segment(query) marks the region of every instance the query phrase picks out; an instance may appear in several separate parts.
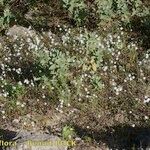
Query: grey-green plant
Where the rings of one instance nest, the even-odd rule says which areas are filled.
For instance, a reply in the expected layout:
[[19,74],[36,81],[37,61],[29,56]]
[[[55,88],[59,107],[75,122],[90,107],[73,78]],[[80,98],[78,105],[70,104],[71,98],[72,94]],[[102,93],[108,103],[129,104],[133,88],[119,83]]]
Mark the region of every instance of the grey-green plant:
[[101,38],[100,35],[95,32],[87,32],[86,34],[85,32],[86,44],[86,57],[89,57],[90,56],[92,61],[93,60],[94,60],[98,68],[99,65],[100,66],[101,63],[103,59],[103,50],[100,46],[101,42]]
[[38,59],[37,59],[41,66],[46,68],[47,70],[47,78],[45,75],[44,79],[49,82],[48,86],[52,86],[57,90],[59,99],[63,99],[66,104],[70,99],[71,96],[70,93],[69,87],[67,83],[68,83],[68,78],[70,73],[69,71],[69,67],[70,67],[72,62],[74,58],[66,54],[67,52],[66,53],[61,51],[61,50],[53,48],[49,53],[49,54],[41,50],[37,51],[36,50],[36,55]]
[[70,90],[68,84],[67,85],[68,81],[68,77],[70,76],[69,66],[70,67],[73,60],[73,58],[72,58],[68,55],[66,55],[66,54],[62,52],[57,49],[56,51],[55,49],[56,53],[52,59],[51,60],[50,64],[49,69],[52,75],[52,80],[51,80],[53,85],[57,90],[59,94],[59,99],[63,99],[66,103],[70,100],[71,96]]

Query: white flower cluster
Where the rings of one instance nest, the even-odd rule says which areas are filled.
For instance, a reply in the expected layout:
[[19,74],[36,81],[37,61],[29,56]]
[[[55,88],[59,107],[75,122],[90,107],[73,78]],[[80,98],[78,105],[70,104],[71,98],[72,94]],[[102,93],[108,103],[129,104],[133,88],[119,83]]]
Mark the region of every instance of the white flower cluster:
[[150,97],[149,96],[145,96],[144,99],[144,103],[150,103]]
[[[79,97],[77,98],[80,102],[85,99],[92,99],[93,97],[98,99],[98,97],[94,90],[97,88],[93,88],[93,80],[98,85],[104,88],[107,88],[107,83],[101,83],[101,79],[96,77],[102,76],[110,82],[112,90],[116,96],[123,94],[124,84],[132,83],[138,78],[135,72],[131,69],[127,71],[128,68],[132,68],[129,60],[136,59],[134,58],[129,58],[132,54],[132,52],[136,52],[135,57],[139,49],[136,42],[132,42],[135,40],[129,39],[132,41],[130,43],[124,40],[124,36],[127,34],[123,32],[122,26],[118,32],[119,33],[108,33],[108,35],[104,36],[98,31],[96,32],[90,32],[85,29],[79,29],[79,31],[74,31],[73,29],[65,27],[60,27],[60,32],[59,37],[51,32],[44,33],[44,32],[40,35],[36,34],[31,30],[26,30],[26,36],[22,36],[16,35],[12,36],[8,32],[7,39],[10,43],[3,46],[3,50],[2,62],[0,65],[0,96],[8,97],[10,95],[10,91],[8,89],[6,80],[9,80],[12,84],[12,89],[17,90],[15,85],[30,87],[36,87],[36,83],[41,81],[43,76],[47,76],[45,75],[50,74],[56,75],[51,78],[58,81],[55,70],[60,70],[59,75],[65,74],[63,77],[66,77],[65,70],[73,69],[73,75],[75,71],[80,80],[81,81],[77,82],[77,77],[74,77],[72,81],[76,89],[81,90],[78,94]],[[148,79],[144,70],[145,65],[148,66],[149,60],[149,53],[146,53],[143,59],[138,59],[133,61],[135,64],[136,60],[140,71],[139,77],[143,77],[139,80],[145,81]],[[60,104],[57,109],[61,111],[64,106],[64,99],[59,100]],[[32,69],[31,65],[36,63],[41,67]],[[145,96],[144,103],[148,103],[150,98]],[[46,90],[46,85],[42,86],[42,90]],[[26,104],[17,104],[24,108],[25,105]],[[54,72],[52,73],[47,72],[51,69]],[[47,97],[43,94],[42,97],[44,99]],[[108,56],[104,59],[104,54]],[[25,68],[27,68],[28,72],[25,72]],[[38,78],[35,72],[38,72]],[[99,86],[97,91],[101,90]],[[53,90],[55,91],[55,89],[52,85]],[[62,68],[63,63],[66,62]],[[122,78],[121,73],[124,74]],[[43,70],[46,68],[45,73]],[[47,106],[47,103],[43,104]],[[67,104],[70,106],[70,103]],[[58,59],[57,57],[61,57]],[[72,60],[72,56],[74,56]]]

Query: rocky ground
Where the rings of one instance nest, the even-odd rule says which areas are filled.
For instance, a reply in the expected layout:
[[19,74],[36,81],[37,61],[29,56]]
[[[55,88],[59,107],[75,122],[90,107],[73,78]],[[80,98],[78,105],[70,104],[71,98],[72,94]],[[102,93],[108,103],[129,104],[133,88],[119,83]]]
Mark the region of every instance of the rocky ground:
[[[150,149],[150,61],[150,26],[149,22],[150,18],[149,11],[150,5],[148,0],[140,1],[142,0],[129,1],[109,0],[108,7],[106,7],[106,0],[99,3],[99,0],[42,0],[14,0],[10,1],[2,0],[0,2],[0,150],[137,150]],[[70,140],[76,143],[75,145],[63,145],[59,144],[51,146],[37,145],[48,141],[65,141]],[[10,146],[3,146],[4,142],[11,142]],[[39,142],[34,145],[31,141]]]
[[[8,147],[3,149],[10,150],[65,150],[69,149],[76,150],[80,150],[84,149],[91,150],[102,150],[114,148],[120,148],[124,147],[127,149],[129,149],[134,146],[137,148],[141,146],[146,148],[150,148],[150,133],[149,129],[135,128],[125,127],[121,129],[120,127],[120,129],[116,127],[118,131],[114,132],[113,133],[113,129],[109,131],[105,132],[98,132],[94,133],[96,142],[90,142],[90,139],[83,140],[79,137],[81,137],[85,134],[90,133],[87,128],[87,130],[82,129],[78,125],[76,128],[77,135],[76,140],[77,145],[72,147],[66,146],[52,146],[54,147],[46,146],[31,146],[27,145],[27,141],[32,140],[39,140],[43,141],[48,140],[60,140],[60,134],[62,126],[62,124],[72,120],[72,119],[75,121],[78,113],[75,115],[72,114],[77,111],[78,112],[78,110],[74,109],[76,110],[72,111],[68,110],[68,111],[73,112],[68,114],[67,112],[62,114],[63,113],[55,111],[51,111],[47,112],[47,115],[41,115],[35,112],[31,115],[32,114],[28,114],[25,116],[21,116],[17,119],[11,120],[13,121],[5,125],[4,129],[5,128],[12,130],[12,131],[9,131],[1,130],[2,136],[5,140],[12,140],[17,142],[17,146],[15,147]],[[30,30],[26,28],[19,26],[14,26],[8,30],[6,34],[8,36],[27,38],[29,33],[34,38],[37,34],[34,30]],[[116,115],[115,119],[120,122],[124,122],[124,117],[120,114]],[[112,124],[113,125],[114,120],[110,118],[108,122],[106,123],[110,125]],[[125,135],[121,135],[119,134],[120,130],[126,130],[126,131]],[[26,124],[28,124],[27,126],[22,124],[22,120],[26,120]],[[4,44],[5,39],[1,38],[1,44]],[[35,120],[36,120],[36,124],[33,123],[30,119]],[[57,41],[58,39],[57,34],[55,37]],[[24,130],[19,130],[22,128]],[[133,132],[137,132],[137,134],[135,133]],[[13,132],[14,129],[15,132]],[[47,116],[52,116],[50,117]]]

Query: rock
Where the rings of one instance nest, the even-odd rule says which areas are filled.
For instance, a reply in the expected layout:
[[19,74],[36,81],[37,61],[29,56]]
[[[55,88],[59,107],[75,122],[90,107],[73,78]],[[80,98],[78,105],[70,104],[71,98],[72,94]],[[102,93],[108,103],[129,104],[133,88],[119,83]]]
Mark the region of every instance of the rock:
[[40,133],[34,132],[36,133],[25,131],[23,131],[19,133],[13,138],[8,140],[4,140],[6,141],[10,141],[14,144],[9,145],[10,147],[6,146],[8,147],[3,148],[3,150],[67,150],[67,143],[63,143],[66,142],[62,140],[58,137],[53,135],[47,134],[38,132]]
[[20,26],[14,25],[13,27],[9,28],[6,34],[8,35],[6,36],[22,37],[23,38],[32,37],[36,36],[36,32],[35,31],[30,29],[31,28],[27,28]]

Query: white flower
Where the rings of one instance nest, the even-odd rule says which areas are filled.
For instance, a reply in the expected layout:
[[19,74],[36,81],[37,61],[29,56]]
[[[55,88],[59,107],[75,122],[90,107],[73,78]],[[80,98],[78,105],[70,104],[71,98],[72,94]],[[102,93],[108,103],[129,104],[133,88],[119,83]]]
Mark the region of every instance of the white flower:
[[88,89],[86,88],[84,88],[87,93]]
[[91,127],[87,126],[87,130],[88,129]]
[[144,119],[147,120],[150,118],[147,116],[145,116]]
[[144,103],[149,103],[150,102],[150,98],[146,96],[145,95]]
[[7,92],[6,92],[2,94],[4,95],[2,96],[6,97],[10,94]]
[[116,95],[119,95],[119,93],[120,92],[116,91]]
[[7,58],[3,59],[6,61],[9,59]]
[[42,89],[45,89],[45,86],[42,86]]
[[98,115],[98,118],[102,117],[100,116],[102,115]]
[[25,78],[24,83],[29,84],[29,80],[27,78],[26,80]]
[[143,77],[143,80],[146,80],[146,77]]
[[23,104],[21,104],[22,109],[25,105]]
[[86,98],[89,98],[89,95],[86,95]]
[[145,57],[147,60],[149,57],[149,55],[147,53]]
[[27,125],[27,123],[25,122],[22,124]]
[[36,38],[36,42],[38,46],[40,42],[40,39],[37,37]]
[[16,103],[17,106],[21,104],[20,103],[18,100]]
[[104,66],[103,69],[105,71],[107,71],[108,67],[109,66]]
[[15,86],[11,87],[15,90],[16,90],[16,87]]
[[5,113],[4,109],[3,111],[1,111],[2,114],[6,114]]
[[122,91],[123,89],[122,85],[121,87],[120,85],[118,88],[119,91]]
[[120,27],[120,30],[123,30],[123,27]]
[[16,71],[19,75],[21,72],[21,68],[16,69]]
[[7,118],[5,117],[7,116],[2,116],[3,119]]
[[46,97],[43,93],[42,98],[46,98]]
[[32,28],[30,25],[28,28],[28,30],[29,32]]
[[35,124],[32,120],[31,124],[33,128],[35,125]]
[[20,56],[22,54],[18,52],[16,55],[16,56]]
[[17,83],[22,86],[22,82],[20,81]]

